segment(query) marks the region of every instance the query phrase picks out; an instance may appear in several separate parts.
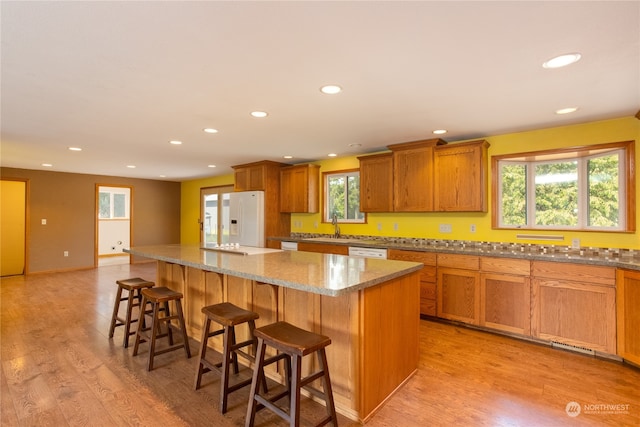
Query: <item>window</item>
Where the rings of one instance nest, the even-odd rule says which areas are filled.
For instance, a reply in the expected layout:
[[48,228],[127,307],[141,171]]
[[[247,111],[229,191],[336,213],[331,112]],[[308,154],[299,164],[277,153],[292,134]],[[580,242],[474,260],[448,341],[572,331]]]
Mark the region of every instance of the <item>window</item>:
[[541,152],[523,153],[493,157],[493,196],[495,203],[493,227],[500,228],[553,229],[607,231],[635,231],[635,204],[634,150],[633,141],[585,147]]
[[323,174],[325,202],[324,211],[324,222],[331,222],[334,215],[340,223],[365,223],[365,214],[360,211],[360,181],[359,170],[350,170]]
[[129,200],[128,199],[128,191],[120,192],[125,190],[116,190],[112,191],[99,191],[99,219],[128,219]]

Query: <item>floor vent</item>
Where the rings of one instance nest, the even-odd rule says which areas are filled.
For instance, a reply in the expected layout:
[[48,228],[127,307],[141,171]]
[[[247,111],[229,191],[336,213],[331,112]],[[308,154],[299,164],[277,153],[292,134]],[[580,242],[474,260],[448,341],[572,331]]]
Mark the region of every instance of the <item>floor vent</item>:
[[581,353],[583,354],[595,356],[595,351],[591,349],[586,348],[567,344],[554,341],[552,341],[552,347],[575,352]]

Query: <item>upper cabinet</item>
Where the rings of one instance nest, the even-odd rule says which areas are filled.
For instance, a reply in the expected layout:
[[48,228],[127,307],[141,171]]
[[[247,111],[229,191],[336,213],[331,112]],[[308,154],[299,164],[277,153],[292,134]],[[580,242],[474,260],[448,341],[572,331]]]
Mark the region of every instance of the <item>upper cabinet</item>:
[[435,146],[446,144],[442,139],[429,139],[431,140],[418,141],[391,145],[387,147],[392,151],[393,165],[393,206],[395,212],[424,212],[433,211],[433,186],[434,164],[433,155]]
[[315,213],[319,212],[319,172],[320,166],[311,164],[302,164],[298,165],[288,166],[280,169],[280,211],[291,213]]
[[387,153],[358,157],[360,164],[360,210],[363,212],[389,212],[393,211],[393,163],[392,152]]
[[490,144],[483,140],[434,147],[434,211],[466,211],[487,212],[487,185],[488,181],[487,150]]
[[266,190],[268,187],[275,184],[277,186],[279,179],[279,173],[280,167],[287,165],[285,164],[266,160],[247,164],[233,166],[234,172],[234,191],[241,191]]

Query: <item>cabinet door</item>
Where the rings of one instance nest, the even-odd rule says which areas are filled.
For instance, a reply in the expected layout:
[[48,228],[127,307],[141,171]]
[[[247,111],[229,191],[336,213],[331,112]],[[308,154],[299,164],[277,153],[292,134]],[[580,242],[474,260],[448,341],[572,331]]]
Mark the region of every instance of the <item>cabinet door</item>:
[[318,199],[319,195],[318,191],[319,179],[319,166],[315,165],[298,165],[289,167],[282,168],[280,180],[281,189],[280,196],[280,212],[305,213],[317,213],[319,208]]
[[481,278],[481,292],[480,325],[486,327],[522,335],[530,335],[531,326],[530,301],[530,277],[490,273],[482,273]]
[[601,351],[611,354],[616,354],[616,336],[615,287],[553,279],[537,278],[532,281],[532,335],[545,340],[558,342],[578,347]]
[[389,249],[388,252],[388,259],[395,260],[400,260],[417,262],[421,262],[425,265],[420,272],[420,315],[436,316],[437,311],[436,307],[437,291],[436,279],[437,281],[436,266],[437,259],[435,253]]
[[438,268],[437,295],[437,315],[442,318],[459,321],[476,325],[479,325],[480,315],[480,274],[476,271],[448,268]]
[[360,210],[363,212],[393,212],[393,163],[392,152],[376,155],[358,157],[360,164]]
[[640,272],[624,270],[618,270],[617,275],[617,307],[618,355],[636,364],[640,364],[640,276]]
[[236,168],[234,171],[234,191],[248,191],[250,186],[249,181],[249,168]]
[[488,143],[484,141],[474,141],[474,142],[442,146],[434,148],[434,211],[487,211],[487,185],[488,181],[487,152]]
[[394,211],[403,212],[420,212],[433,211],[433,147],[422,147],[420,148],[410,149],[398,151],[393,153],[394,187],[393,193],[394,203]]
[[320,243],[304,242],[298,242],[298,250],[301,251],[313,252],[333,254],[344,255],[348,255],[349,247],[345,245],[336,245]]

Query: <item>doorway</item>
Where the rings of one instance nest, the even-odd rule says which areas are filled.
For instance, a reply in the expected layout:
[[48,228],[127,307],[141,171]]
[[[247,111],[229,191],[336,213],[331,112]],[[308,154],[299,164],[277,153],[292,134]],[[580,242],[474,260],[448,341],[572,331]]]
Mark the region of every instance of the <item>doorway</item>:
[[3,178],[0,182],[0,228],[2,231],[0,234],[0,276],[4,276],[22,275],[27,273],[26,253],[27,219],[27,203],[28,181],[17,179]]
[[234,186],[222,186],[216,187],[201,188],[201,193],[200,242],[206,245],[216,243],[218,244],[227,243],[229,238],[228,231],[224,225],[228,223],[229,213],[229,193],[234,191]]
[[131,247],[131,216],[132,208],[131,204],[133,188],[129,186],[96,185],[96,235],[95,262],[96,266],[124,264],[130,263],[130,255],[123,252],[123,249]]

